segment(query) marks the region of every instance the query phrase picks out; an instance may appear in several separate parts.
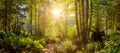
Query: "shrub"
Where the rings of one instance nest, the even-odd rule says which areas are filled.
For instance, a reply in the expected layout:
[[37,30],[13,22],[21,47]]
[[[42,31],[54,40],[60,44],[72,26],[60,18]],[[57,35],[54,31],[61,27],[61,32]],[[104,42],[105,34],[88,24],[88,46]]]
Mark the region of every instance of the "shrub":
[[14,34],[15,33],[10,33],[0,32],[0,34],[3,34],[1,36],[3,37],[1,38],[0,39],[0,53],[5,53],[3,52],[12,53],[17,53],[15,52],[21,53],[25,52],[26,53],[31,53],[29,52],[34,53],[32,52],[38,53],[42,52],[44,47],[43,47],[41,43],[43,41],[39,40],[36,40],[30,37],[26,37]]
[[109,53],[120,53],[119,49],[120,51],[120,36],[116,34],[111,34],[113,35],[108,35],[104,36],[104,46],[105,44],[104,48],[99,51],[96,52]]
[[56,49],[57,53],[75,53],[75,51],[77,47],[75,44],[73,44],[71,40],[66,39],[65,41],[64,41],[56,47]]

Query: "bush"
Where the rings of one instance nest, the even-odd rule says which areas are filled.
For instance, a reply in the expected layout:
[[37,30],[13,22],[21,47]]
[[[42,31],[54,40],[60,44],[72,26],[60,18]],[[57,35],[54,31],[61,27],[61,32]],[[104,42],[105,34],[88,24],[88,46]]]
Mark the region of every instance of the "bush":
[[14,34],[15,33],[10,33],[0,32],[0,36],[1,34],[0,39],[0,53],[5,53],[3,52],[10,53],[18,53],[16,52],[21,53],[31,53],[29,52],[34,53],[32,52],[37,53],[38,53],[42,52],[44,47],[41,45],[42,40],[41,42],[41,40],[36,40],[30,37],[26,37]]
[[91,42],[87,44],[87,48],[86,52],[89,53],[93,53],[100,50],[102,47],[102,43],[100,42]]
[[96,52],[109,53],[120,53],[120,36],[116,34],[111,34],[113,35],[108,35],[104,36],[104,46],[105,44],[104,48],[99,51]]
[[56,49],[57,53],[75,53],[75,51],[77,48],[78,47],[74,44],[73,44],[71,40],[66,39],[66,40],[61,43],[62,44],[57,45]]

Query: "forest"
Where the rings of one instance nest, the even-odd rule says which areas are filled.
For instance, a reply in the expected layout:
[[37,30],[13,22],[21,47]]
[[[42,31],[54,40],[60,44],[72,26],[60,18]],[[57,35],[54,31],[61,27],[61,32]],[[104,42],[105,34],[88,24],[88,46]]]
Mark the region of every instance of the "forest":
[[120,0],[0,0],[0,53],[120,53]]

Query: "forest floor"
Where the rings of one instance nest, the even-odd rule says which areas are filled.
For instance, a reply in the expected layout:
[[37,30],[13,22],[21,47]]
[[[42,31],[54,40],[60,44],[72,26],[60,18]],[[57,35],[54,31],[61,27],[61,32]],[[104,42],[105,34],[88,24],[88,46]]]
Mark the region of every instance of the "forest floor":
[[44,50],[44,53],[57,53],[55,51],[55,47],[56,45],[52,43],[49,44],[48,43]]

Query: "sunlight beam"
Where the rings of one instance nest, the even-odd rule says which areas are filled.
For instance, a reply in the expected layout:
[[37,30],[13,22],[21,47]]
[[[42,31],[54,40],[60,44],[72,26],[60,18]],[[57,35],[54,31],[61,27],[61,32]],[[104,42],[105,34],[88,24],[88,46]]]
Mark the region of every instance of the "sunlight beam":
[[58,9],[54,9],[53,12],[54,15],[59,15],[60,14],[60,10]]

